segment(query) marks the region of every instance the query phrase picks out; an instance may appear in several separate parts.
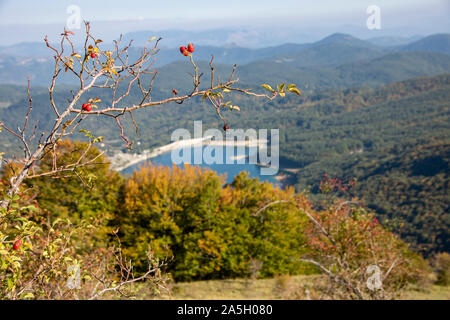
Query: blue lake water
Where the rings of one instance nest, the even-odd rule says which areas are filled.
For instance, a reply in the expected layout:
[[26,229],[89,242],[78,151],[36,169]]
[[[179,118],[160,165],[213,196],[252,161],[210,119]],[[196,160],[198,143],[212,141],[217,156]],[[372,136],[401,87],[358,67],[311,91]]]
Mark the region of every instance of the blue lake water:
[[[281,183],[277,182],[274,175],[261,175],[261,167],[249,162],[249,156],[255,152],[255,149],[246,147],[239,150],[245,150],[245,153],[238,153],[238,147],[227,147],[223,146],[221,151],[223,160],[221,164],[214,163],[210,164],[206,164],[203,157],[201,163],[197,165],[203,168],[208,168],[215,171],[219,174],[226,174],[227,183],[231,183],[236,175],[243,171],[247,171],[251,177],[256,178],[262,181],[267,181],[273,183],[274,185],[279,184],[281,187]],[[152,165],[158,165],[171,166],[173,165],[172,156],[172,152],[168,152],[155,157],[141,162],[131,166],[121,171],[123,174],[130,174],[135,170],[149,161],[151,161]],[[188,163],[194,166],[194,154],[204,153],[206,146],[197,146],[190,148],[191,159]],[[180,157],[183,157],[183,151],[181,149],[173,151]],[[241,157],[239,160],[235,158],[238,154],[247,156],[247,158]],[[177,165],[182,165],[186,162],[183,162]],[[215,156],[215,152],[212,152],[213,156]],[[220,153],[218,153],[218,157],[220,158]],[[226,164],[230,162],[233,164]]]

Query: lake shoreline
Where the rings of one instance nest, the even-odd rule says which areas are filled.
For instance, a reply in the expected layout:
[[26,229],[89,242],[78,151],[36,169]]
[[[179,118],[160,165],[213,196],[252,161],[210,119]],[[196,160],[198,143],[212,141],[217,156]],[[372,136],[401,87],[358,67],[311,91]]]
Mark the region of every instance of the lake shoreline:
[[240,146],[249,147],[267,147],[267,140],[258,139],[249,141],[249,140],[234,141],[211,140],[212,136],[210,136],[203,138],[196,138],[176,141],[166,145],[150,150],[145,150],[140,153],[133,153],[115,152],[113,156],[109,157],[111,164],[111,169],[118,171],[122,171],[138,163],[154,158],[171,151],[187,147],[204,146],[232,146],[236,147]]
[[[111,169],[120,172],[139,163],[152,159],[172,151],[186,147],[207,146],[230,146],[237,147],[241,146],[246,147],[258,147],[267,148],[267,140],[236,141],[232,142],[228,141],[222,141],[211,140],[212,136],[203,138],[181,140],[150,150],[145,150],[140,153],[127,153],[116,151],[112,157],[110,157],[111,163]],[[291,185],[293,178],[299,169],[295,168],[284,168],[280,167],[278,173],[274,177],[275,181],[283,188]],[[248,157],[248,155],[238,155],[232,157],[232,160],[240,160]]]

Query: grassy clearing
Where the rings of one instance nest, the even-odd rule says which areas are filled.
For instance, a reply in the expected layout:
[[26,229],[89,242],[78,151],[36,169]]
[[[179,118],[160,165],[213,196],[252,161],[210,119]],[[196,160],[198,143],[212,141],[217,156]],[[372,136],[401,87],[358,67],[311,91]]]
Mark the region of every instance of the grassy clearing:
[[402,299],[419,300],[450,300],[450,286],[441,286],[435,285],[428,289],[413,289],[406,291],[402,297]]
[[[171,284],[171,295],[164,294],[161,299],[189,300],[194,299],[203,300],[207,299],[218,300],[224,299],[233,300],[263,300],[292,299],[322,299],[321,295],[314,289],[325,285],[325,280],[322,276],[308,275],[302,275],[298,276],[281,276],[270,279],[260,279],[256,280],[246,279],[222,280],[213,280]],[[441,286],[433,285],[426,289],[415,288],[411,288],[402,294],[401,299],[426,300],[450,300],[450,286]],[[138,299],[154,299],[146,291],[145,285],[138,288],[136,294]]]

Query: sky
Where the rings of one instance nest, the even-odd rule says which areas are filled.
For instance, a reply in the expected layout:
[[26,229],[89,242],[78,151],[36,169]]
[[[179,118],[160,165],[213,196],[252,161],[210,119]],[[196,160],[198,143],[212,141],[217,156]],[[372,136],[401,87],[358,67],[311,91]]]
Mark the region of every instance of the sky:
[[107,1],[93,0],[0,0],[0,42],[7,44],[29,41],[40,41],[43,33],[51,33],[61,29],[66,25],[71,13],[67,10],[73,6],[79,9],[81,19],[97,23],[99,30],[112,39],[119,33],[141,30],[161,30],[168,29],[201,30],[221,28],[273,29],[312,30],[318,34],[330,33],[338,28],[352,27],[364,37],[371,37],[365,25],[368,15],[366,9],[371,5],[377,5],[381,11],[381,30],[372,36],[388,34],[396,35],[424,35],[439,32],[450,32],[450,0],[347,0],[343,1],[327,0],[304,1],[300,0],[285,0],[281,2],[273,0],[224,0],[220,1],[210,0],[126,0],[111,0]]

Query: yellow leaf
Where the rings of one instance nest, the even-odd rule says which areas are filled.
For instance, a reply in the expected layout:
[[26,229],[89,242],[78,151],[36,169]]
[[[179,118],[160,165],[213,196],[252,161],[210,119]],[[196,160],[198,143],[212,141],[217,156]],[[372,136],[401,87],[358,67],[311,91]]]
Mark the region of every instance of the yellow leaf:
[[269,91],[274,92],[276,91],[269,85],[267,84],[262,84],[261,87],[262,87]]
[[288,91],[295,93],[299,96],[301,96],[301,93],[299,89],[292,87],[293,88],[289,88]]

